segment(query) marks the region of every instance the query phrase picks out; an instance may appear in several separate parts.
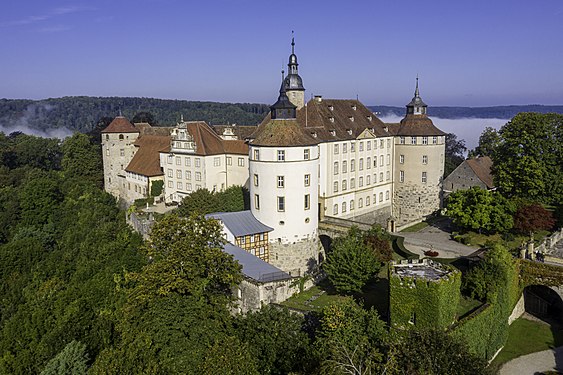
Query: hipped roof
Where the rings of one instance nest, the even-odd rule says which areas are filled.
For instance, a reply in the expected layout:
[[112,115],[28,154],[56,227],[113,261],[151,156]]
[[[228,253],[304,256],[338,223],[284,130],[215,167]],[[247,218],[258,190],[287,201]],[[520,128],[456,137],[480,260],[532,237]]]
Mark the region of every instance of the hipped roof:
[[135,127],[128,119],[123,116],[116,116],[113,120],[101,133],[139,133],[139,130],[135,128]]
[[126,168],[126,171],[149,177],[164,175],[160,166],[159,152],[169,147],[170,141],[170,136],[143,135],[135,141],[134,145],[138,147],[138,149],[130,162]]

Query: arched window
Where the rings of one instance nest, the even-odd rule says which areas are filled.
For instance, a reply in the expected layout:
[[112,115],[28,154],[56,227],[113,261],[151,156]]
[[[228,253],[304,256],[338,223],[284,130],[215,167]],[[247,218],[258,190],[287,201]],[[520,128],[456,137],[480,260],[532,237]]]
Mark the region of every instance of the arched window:
[[119,136],[119,140],[123,140],[124,138],[123,134],[120,134]]
[[380,192],[379,195],[379,202],[383,202],[383,192]]
[[338,204],[334,204],[333,209],[333,214],[336,215],[338,214]]
[[347,211],[347,207],[346,202],[343,202],[342,205],[342,213],[345,213]]

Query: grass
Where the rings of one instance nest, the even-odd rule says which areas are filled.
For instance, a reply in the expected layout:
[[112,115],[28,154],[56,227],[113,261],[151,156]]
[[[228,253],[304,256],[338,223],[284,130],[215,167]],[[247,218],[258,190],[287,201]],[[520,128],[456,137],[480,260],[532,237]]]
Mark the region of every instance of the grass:
[[509,328],[508,339],[502,350],[491,364],[492,369],[498,369],[503,364],[511,360],[520,356],[549,349],[563,345],[563,331],[554,329],[546,323],[528,320],[523,318],[518,318]]
[[327,282],[321,282],[320,284],[314,286],[309,289],[295,295],[280,304],[287,307],[305,311],[316,311],[320,310],[331,303],[345,298],[345,297],[337,294]]
[[417,232],[424,228],[428,227],[429,225],[427,222],[423,221],[421,222],[406,228],[400,231],[401,232]]
[[[507,240],[503,239],[502,235],[498,234],[490,235],[477,233],[477,232],[470,231],[461,235],[464,239],[466,245],[478,247],[484,247],[487,243],[491,243],[496,242],[501,243],[509,249],[514,249],[518,248],[521,244],[529,240],[529,236],[519,235],[513,235],[508,237],[511,239]],[[537,244],[541,243],[546,236],[550,233],[546,231],[540,231],[534,234],[534,239]]]
[[459,320],[483,304],[481,301],[476,300],[469,297],[461,296],[460,299],[456,314],[458,320]]

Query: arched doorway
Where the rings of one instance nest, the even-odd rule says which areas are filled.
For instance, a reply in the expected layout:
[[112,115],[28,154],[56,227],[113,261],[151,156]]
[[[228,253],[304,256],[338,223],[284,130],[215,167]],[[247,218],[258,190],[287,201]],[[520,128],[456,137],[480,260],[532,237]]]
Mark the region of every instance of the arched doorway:
[[559,323],[563,323],[563,300],[561,294],[549,287],[541,285],[532,285],[524,288],[524,303],[526,312],[543,320],[550,321],[554,321]]

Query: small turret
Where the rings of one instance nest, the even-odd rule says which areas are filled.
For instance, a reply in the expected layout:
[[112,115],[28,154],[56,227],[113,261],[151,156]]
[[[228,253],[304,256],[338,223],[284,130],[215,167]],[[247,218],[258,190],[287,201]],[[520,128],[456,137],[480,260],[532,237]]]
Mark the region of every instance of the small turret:
[[427,111],[427,106],[423,101],[421,98],[419,92],[418,77],[417,75],[416,82],[416,86],[414,96],[410,103],[409,102],[406,106],[407,110],[407,115],[411,114],[418,115],[426,115]]
[[284,80],[284,72],[282,69],[282,81],[280,89],[279,94],[278,100],[270,107],[272,119],[296,119],[296,111],[297,107],[290,101],[287,95]]
[[293,35],[292,38],[292,52],[289,57],[288,70],[288,74],[284,81],[284,84],[287,95],[292,103],[296,105],[298,110],[304,106],[304,93],[305,89],[303,85],[302,79],[298,73],[298,66],[297,57],[295,53],[295,43]]

